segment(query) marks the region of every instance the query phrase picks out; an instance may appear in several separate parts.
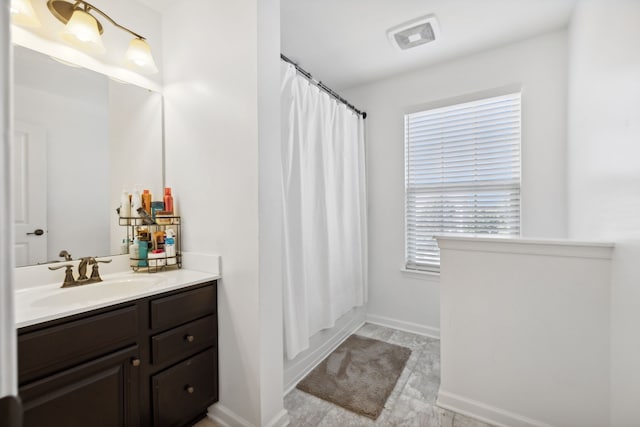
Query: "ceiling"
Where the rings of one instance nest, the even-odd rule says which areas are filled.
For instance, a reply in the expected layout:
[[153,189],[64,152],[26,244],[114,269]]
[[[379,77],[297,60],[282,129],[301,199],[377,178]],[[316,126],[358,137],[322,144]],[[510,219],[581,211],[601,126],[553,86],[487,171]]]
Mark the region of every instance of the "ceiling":
[[[497,46],[566,27],[577,0],[281,0],[281,52],[308,71],[316,78],[336,90],[348,88]],[[387,29],[429,14],[436,14],[440,28],[440,36],[436,41],[403,52],[394,48],[387,38]]]

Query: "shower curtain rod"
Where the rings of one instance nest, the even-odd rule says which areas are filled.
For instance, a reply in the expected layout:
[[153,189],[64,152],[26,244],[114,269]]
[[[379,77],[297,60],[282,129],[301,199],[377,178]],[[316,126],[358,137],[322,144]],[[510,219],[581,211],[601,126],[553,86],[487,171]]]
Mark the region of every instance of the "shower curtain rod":
[[284,61],[294,66],[298,72],[306,78],[313,84],[323,90],[331,96],[347,106],[347,107],[353,111],[357,114],[362,116],[363,120],[367,118],[367,113],[359,110],[353,105],[334,91],[325,85],[320,81],[314,79],[312,75],[290,59],[284,55],[280,53],[280,58]]

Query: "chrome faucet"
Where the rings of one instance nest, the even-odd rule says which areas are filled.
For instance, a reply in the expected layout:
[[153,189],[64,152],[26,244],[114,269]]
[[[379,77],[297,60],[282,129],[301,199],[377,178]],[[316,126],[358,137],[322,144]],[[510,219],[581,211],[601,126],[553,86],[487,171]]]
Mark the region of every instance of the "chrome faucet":
[[[78,266],[78,279],[76,280],[73,275],[73,264],[65,264],[53,267],[47,267],[51,270],[57,270],[65,267],[65,277],[61,287],[63,288],[99,282],[102,280],[99,274],[98,265],[100,263],[110,263],[112,259],[104,260],[99,260],[94,257],[82,257]],[[90,278],[86,274],[88,265],[92,265],[92,270]]]

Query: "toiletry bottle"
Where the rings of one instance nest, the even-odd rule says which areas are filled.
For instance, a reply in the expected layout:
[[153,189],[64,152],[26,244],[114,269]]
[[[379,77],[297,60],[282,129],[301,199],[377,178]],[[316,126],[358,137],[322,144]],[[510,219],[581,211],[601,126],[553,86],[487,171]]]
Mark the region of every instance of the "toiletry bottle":
[[142,220],[142,222],[146,225],[150,225],[155,223],[154,219],[149,215],[147,213],[141,206],[137,211],[138,215]]
[[139,264],[138,258],[140,258],[139,253],[139,241],[137,237],[135,237],[132,244],[131,244],[129,248],[130,260],[130,266],[133,267],[137,267]]
[[173,198],[171,192],[171,188],[168,187],[164,189],[164,211],[168,211],[173,213],[174,209],[173,204]]
[[120,254],[128,254],[129,252],[129,243],[128,239],[124,238],[126,239],[122,239]]
[[[122,192],[120,206],[120,217],[123,218],[127,218],[131,216],[131,207],[130,202],[129,193],[127,189],[123,189]],[[126,224],[129,224],[128,220]]]
[[156,212],[165,210],[164,209],[164,202],[162,201],[152,201],[151,204],[151,211],[152,209],[151,215],[154,220],[156,216]]
[[144,189],[146,190],[143,190],[142,199],[142,207],[147,213],[147,214],[151,215],[151,206],[152,196],[148,189]]
[[142,266],[145,267],[149,264],[147,263],[148,251],[148,242],[144,240],[139,240],[138,250],[140,261],[138,262],[138,266]]
[[165,241],[165,251],[167,259],[167,265],[175,265],[177,262],[176,255],[175,238],[175,234],[173,229],[167,229],[165,233],[166,234]]
[[166,257],[166,253],[162,250],[160,249],[156,249],[158,250],[153,250],[149,255],[149,265],[155,267],[163,267],[165,266],[167,261]]
[[138,210],[141,206],[141,195],[139,190],[139,186],[135,186],[132,194],[131,203],[131,216],[135,217],[139,217]]

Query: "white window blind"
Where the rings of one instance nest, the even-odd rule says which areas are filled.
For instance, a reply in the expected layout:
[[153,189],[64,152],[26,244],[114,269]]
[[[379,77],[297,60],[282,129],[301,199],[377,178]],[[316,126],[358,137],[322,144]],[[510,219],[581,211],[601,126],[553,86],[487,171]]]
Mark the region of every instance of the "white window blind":
[[406,202],[406,269],[439,271],[439,250],[433,235],[462,233],[467,234],[493,234],[520,235],[520,152],[521,130],[521,93],[516,93],[445,107],[405,115],[405,180]]

